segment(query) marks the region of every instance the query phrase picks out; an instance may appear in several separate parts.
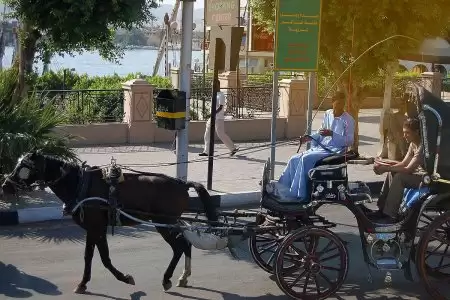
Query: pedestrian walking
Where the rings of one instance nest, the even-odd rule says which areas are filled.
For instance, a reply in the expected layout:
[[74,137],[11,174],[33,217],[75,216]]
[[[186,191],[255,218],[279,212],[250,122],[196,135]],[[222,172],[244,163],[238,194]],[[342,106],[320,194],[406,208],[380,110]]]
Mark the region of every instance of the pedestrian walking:
[[[230,151],[230,156],[233,156],[239,149],[225,132],[224,118],[225,118],[224,108],[225,104],[225,98],[224,93],[219,90],[217,93],[216,100],[217,98],[216,111],[216,115],[215,130],[219,138],[225,145]],[[207,120],[206,127],[204,138],[204,148],[203,152],[198,155],[200,156],[208,156],[209,154],[210,137],[211,127],[211,117]],[[220,81],[216,82],[218,89],[220,89]]]

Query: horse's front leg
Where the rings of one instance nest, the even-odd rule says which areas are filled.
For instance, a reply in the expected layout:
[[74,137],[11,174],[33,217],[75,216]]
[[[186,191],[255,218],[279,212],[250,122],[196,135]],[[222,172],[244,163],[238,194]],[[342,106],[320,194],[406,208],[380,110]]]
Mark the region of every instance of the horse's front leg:
[[86,291],[87,287],[87,283],[90,281],[91,277],[91,271],[93,255],[94,255],[95,246],[96,240],[95,242],[95,237],[92,233],[88,232],[87,231],[86,237],[85,252],[84,257],[85,263],[83,276],[82,280],[75,289],[74,292],[77,293],[83,293]]
[[130,275],[125,275],[114,267],[112,264],[110,257],[108,244],[106,235],[106,231],[101,235],[100,235],[97,241],[97,246],[99,253],[101,257],[101,260],[105,268],[107,268],[118,280],[131,285],[135,285],[135,283],[134,278]]
[[191,276],[191,260],[192,254],[191,256],[192,250],[192,245],[183,237],[183,238],[185,242],[179,242],[184,244],[185,265],[184,268],[182,275],[179,278],[177,286],[180,287],[187,287],[188,279],[189,276]]

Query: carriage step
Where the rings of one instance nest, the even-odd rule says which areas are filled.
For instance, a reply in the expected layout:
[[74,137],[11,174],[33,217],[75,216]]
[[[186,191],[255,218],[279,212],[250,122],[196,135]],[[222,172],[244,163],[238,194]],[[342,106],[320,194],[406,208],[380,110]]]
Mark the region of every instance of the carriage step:
[[377,259],[376,263],[377,267],[379,270],[392,271],[397,271],[402,269],[402,265],[397,259],[393,258],[379,258],[381,259]]

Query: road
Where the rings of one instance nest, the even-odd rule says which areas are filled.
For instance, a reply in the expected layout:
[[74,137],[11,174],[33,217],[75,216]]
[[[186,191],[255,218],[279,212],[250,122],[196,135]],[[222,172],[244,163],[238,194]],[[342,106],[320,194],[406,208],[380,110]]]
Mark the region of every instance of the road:
[[[234,260],[226,251],[210,252],[193,249],[192,275],[189,279],[190,288],[178,288],[174,286],[168,293],[163,292],[161,284],[162,276],[171,256],[171,250],[158,234],[143,226],[117,229],[114,236],[108,235],[113,264],[123,272],[132,274],[136,281],[136,286],[129,286],[117,281],[101,264],[98,253],[94,257],[92,278],[87,290],[92,294],[80,295],[73,295],[72,290],[81,278],[84,264],[84,232],[70,221],[59,221],[31,225],[5,228],[0,228],[0,299],[26,298],[39,299],[153,299],[189,299],[200,300],[225,299],[276,300],[287,299],[267,273],[258,268],[252,261],[247,251],[246,241],[239,245],[238,253],[241,260]],[[428,299],[420,284],[406,281],[403,277],[403,273],[394,273],[392,286],[388,288],[383,283],[384,274],[373,271],[374,281],[371,285],[367,280],[367,267],[363,264],[360,246],[353,216],[343,208],[330,207],[321,209],[328,218],[341,224],[334,230],[344,239],[349,242],[350,262],[350,272],[346,282],[336,297],[329,299]],[[175,284],[184,263],[180,263],[174,275],[173,281]]]

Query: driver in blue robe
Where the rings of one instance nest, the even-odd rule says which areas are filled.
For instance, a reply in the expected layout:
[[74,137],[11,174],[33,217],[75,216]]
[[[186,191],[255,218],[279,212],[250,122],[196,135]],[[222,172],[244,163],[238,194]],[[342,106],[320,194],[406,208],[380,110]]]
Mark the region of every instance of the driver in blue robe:
[[273,190],[272,194],[279,198],[296,199],[300,201],[309,199],[309,195],[307,195],[308,172],[312,169],[317,161],[331,155],[338,153],[343,153],[354,143],[355,122],[351,115],[344,111],[345,103],[345,94],[339,91],[332,99],[333,108],[326,111],[324,117],[321,127],[317,132],[311,135],[312,139],[308,137],[302,137],[302,143],[307,142],[311,142],[311,148],[308,150],[291,157],[280,177],[277,184],[272,186]]

